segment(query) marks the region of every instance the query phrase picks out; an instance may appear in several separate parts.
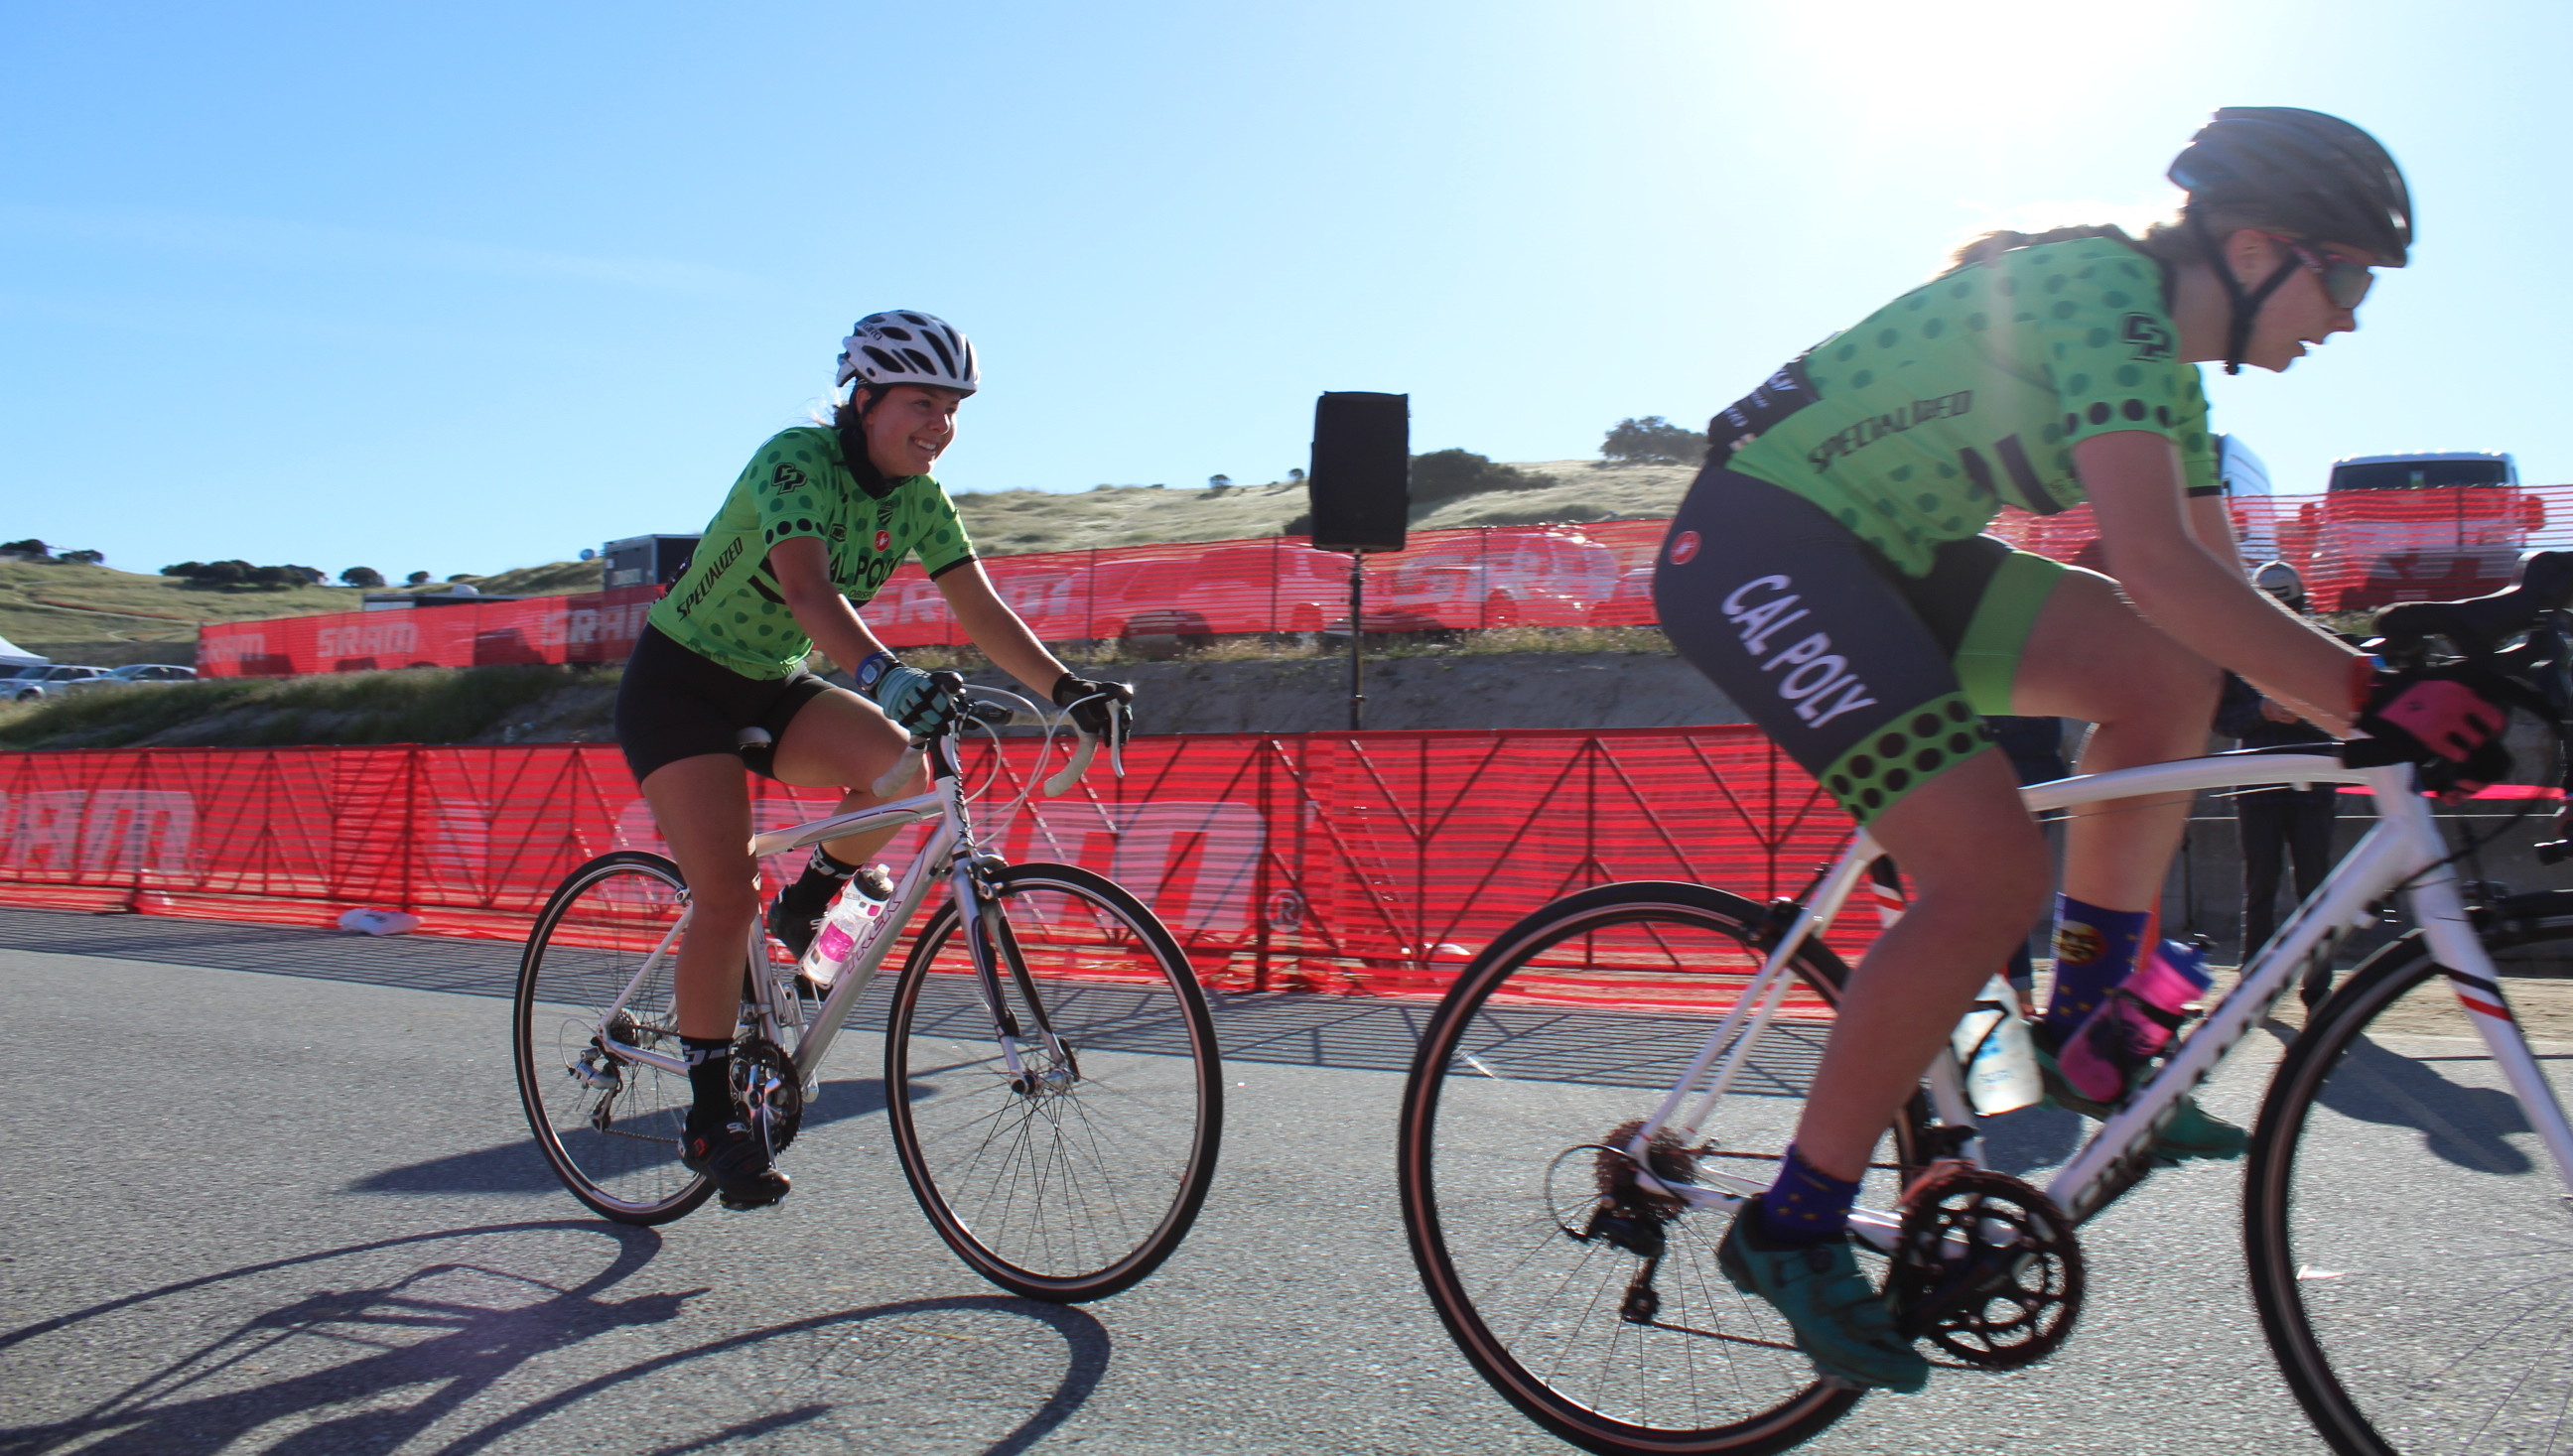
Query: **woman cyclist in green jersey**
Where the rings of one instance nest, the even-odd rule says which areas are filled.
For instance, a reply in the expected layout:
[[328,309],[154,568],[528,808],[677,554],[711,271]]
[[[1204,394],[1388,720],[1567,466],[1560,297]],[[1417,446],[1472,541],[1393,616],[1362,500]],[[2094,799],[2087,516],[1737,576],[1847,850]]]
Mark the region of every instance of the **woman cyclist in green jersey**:
[[[692,923],[675,960],[678,1018],[693,1090],[680,1151],[687,1167],[713,1179],[727,1206],[758,1206],[779,1200],[790,1186],[736,1112],[728,1085],[746,939],[759,910],[744,766],[788,784],[843,787],[842,813],[880,802],[866,788],[895,766],[910,736],[944,727],[957,706],[927,672],[904,665],[871,632],[859,613],[905,556],[916,553],[972,640],[1016,679],[1074,709],[1083,729],[1104,735],[1116,727],[1108,700],[1132,697],[1127,688],[1074,676],[995,593],[931,468],[953,438],[958,405],[980,386],[975,351],[958,330],[927,314],[898,310],[862,319],[842,346],[830,424],[787,429],[764,443],[735,482],[684,571],[651,610],[622,682],[614,713],[617,738],[691,892]],[[768,929],[800,957],[835,893],[889,894],[880,869],[860,870],[893,830],[825,841],[768,911]],[[814,648],[851,670],[858,692],[832,687],[804,666]]]
[[[1914,882],[1910,907],[1856,968],[1777,1183],[1744,1206],[1718,1252],[1731,1281],[1776,1303],[1824,1372],[1863,1385],[1918,1389],[1928,1371],[1852,1258],[1845,1218],[1874,1145],[1984,982],[2040,914],[2051,879],[2044,843],[1979,715],[2048,714],[2093,722],[2080,767],[2094,773],[2200,753],[2222,666],[2334,734],[2383,737],[2455,780],[2488,773],[2506,714],[2455,677],[2393,677],[2260,594],[2245,578],[2222,506],[2196,363],[2280,369],[2354,322],[2373,268],[2406,264],[2411,212],[2400,170],[2371,137],[2340,119],[2289,108],[2225,108],[2194,136],[2168,172],[2187,197],[2180,216],[2135,240],[2109,227],[1991,236],[1961,250],[1948,271],[1792,362],[1710,423],[1714,450],[1674,521],[1656,575],[1659,617],[1677,645],[1874,833]],[[2068,827],[2057,971],[2040,1047],[2079,1022],[2133,969],[2185,819],[2184,799],[2096,805]],[[2089,501],[2114,579],[2015,550],[1981,531],[2004,502],[2049,514]],[[2188,1105],[2156,1148],[2171,1156],[2238,1156],[2243,1133]],[[2105,1115],[2054,1077],[2057,1099]]]

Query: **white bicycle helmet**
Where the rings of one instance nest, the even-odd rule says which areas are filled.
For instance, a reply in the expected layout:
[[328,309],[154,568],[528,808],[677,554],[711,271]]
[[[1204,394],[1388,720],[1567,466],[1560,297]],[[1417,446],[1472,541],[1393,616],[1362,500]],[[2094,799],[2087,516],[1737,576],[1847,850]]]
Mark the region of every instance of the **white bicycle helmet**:
[[2283,603],[2291,605],[2305,597],[2305,590],[2299,573],[2289,564],[2280,560],[2272,560],[2261,564],[2251,575],[2255,586]]
[[973,346],[957,329],[934,316],[912,311],[890,311],[871,315],[855,323],[851,336],[844,340],[837,367],[835,388],[857,380],[878,388],[902,384],[930,385],[972,393],[979,387],[979,371]]

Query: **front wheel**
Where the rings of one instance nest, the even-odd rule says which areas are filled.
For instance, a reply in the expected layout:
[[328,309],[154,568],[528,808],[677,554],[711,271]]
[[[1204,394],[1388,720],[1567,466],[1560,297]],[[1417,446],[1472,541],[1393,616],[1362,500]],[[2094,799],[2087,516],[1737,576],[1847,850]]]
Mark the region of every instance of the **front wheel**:
[[[2253,1291],[2266,1334],[2289,1385],[2325,1442],[2344,1456],[2466,1451],[2573,1452],[2573,1219],[2566,1186],[2473,1023],[2486,1018],[2459,998],[2500,1010],[2505,994],[2452,982],[2416,933],[2377,952],[2315,1015],[2288,1051],[2267,1092],[2246,1169],[2245,1230]],[[2485,937],[2493,962],[2505,975],[2562,978],[2573,964],[2573,892],[2523,897],[2498,906]],[[2560,1022],[2544,1030],[2521,1023],[2558,1103],[2573,1095],[2573,1044]]]
[[521,1103],[540,1150],[571,1192],[601,1216],[630,1224],[657,1224],[684,1216],[710,1196],[712,1185],[679,1162],[679,1140],[692,1096],[687,1078],[613,1055],[610,1044],[678,1055],[674,930],[686,911],[684,884],[674,863],[656,854],[628,851],[596,858],[567,875],[541,913],[523,951],[513,1008],[513,1052]]
[[[1104,877],[1070,866],[1027,863],[998,872],[996,902],[984,919],[1004,1004],[987,1006],[965,925],[951,900],[920,933],[895,990],[886,1039],[886,1085],[895,1141],[915,1194],[937,1231],[966,1262],[995,1283],[1032,1298],[1075,1303],[1114,1294],[1148,1275],[1179,1246],[1203,1202],[1213,1175],[1222,1123],[1222,1075],[1212,1018],[1191,966],[1171,934],[1139,900]],[[1013,1027],[1020,1066],[1008,1067],[997,1026]]]
[[[1460,976],[1427,1025],[1403,1097],[1396,1162],[1405,1224],[1416,1266],[1447,1330],[1484,1378],[1527,1415],[1565,1439],[1602,1453],[1770,1453],[1800,1444],[1838,1418],[1858,1397],[1819,1380],[1782,1318],[1759,1298],[1737,1293],[1717,1268],[1716,1249],[1733,1216],[1730,1207],[1675,1203],[1639,1185],[1622,1150],[1739,1004],[1764,961],[1764,910],[1742,898],[1694,885],[1650,882],[1599,886],[1540,909],[1495,940]],[[1816,1070],[1846,971],[1829,949],[1810,943],[1791,964],[1794,976],[1776,1016],[1749,1039],[1731,1038],[1731,1088],[1696,1127],[1668,1126],[1647,1145],[1646,1162],[1660,1182],[1747,1196],[1774,1180]],[[1860,1200],[1891,1207],[1919,1157],[1924,1108],[1917,1097],[1879,1145]]]

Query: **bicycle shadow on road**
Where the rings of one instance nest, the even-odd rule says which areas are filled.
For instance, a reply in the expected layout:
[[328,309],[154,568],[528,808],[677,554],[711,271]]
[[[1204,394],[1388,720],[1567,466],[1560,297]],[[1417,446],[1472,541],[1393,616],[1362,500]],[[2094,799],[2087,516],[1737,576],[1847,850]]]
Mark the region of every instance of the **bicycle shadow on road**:
[[2525,1152],[2503,1138],[2532,1130],[2518,1099],[2501,1089],[2463,1086],[2447,1079],[2430,1063],[2387,1049],[2362,1036],[2352,1042],[2338,1067],[2323,1082],[2316,1101],[2341,1115],[2376,1124],[2408,1126],[2422,1131],[2425,1149],[2455,1166],[2506,1175],[2525,1174],[2535,1167]]
[[[530,1139],[521,1137],[493,1146],[383,1169],[347,1184],[346,1192],[385,1194],[510,1194],[550,1192],[560,1187],[559,1180]],[[807,1128],[883,1112],[886,1106],[884,1085],[880,1079],[844,1079],[824,1083],[807,1107],[803,1125]],[[914,1088],[914,1098],[927,1094],[928,1088]]]
[[[631,1359],[634,1342],[682,1317],[704,1289],[654,1290],[643,1278],[662,1241],[653,1230],[583,1221],[532,1221],[443,1230],[314,1252],[185,1280],[0,1334],[0,1374],[16,1424],[0,1428],[0,1454],[34,1456],[73,1450],[127,1456],[207,1456],[238,1449],[348,1453],[480,1452],[543,1423],[558,1422],[538,1444],[676,1455],[757,1438],[763,1450],[804,1446],[834,1450],[881,1448],[915,1420],[987,1454],[1025,1451],[1082,1406],[1107,1370],[1112,1341],[1087,1312],[997,1294],[908,1300],[789,1320]],[[1050,1332],[1063,1343],[1059,1359],[1028,1336]]]

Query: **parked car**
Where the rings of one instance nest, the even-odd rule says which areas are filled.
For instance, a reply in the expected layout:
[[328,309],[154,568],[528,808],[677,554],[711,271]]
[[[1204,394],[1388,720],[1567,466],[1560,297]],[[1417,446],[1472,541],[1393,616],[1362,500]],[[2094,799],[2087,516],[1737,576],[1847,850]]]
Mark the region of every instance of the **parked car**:
[[129,664],[106,672],[100,676],[77,680],[69,685],[71,691],[84,691],[101,687],[134,683],[161,683],[193,680],[198,676],[194,668],[171,664]]
[[2502,588],[2515,579],[2517,560],[2546,521],[2545,505],[2536,493],[2522,489],[2512,455],[2496,452],[2429,452],[2344,458],[2333,463],[2320,507],[2306,583],[2333,610],[2354,610],[2410,600],[2444,600],[2477,595]]
[[[1480,534],[1442,537],[1387,558],[1380,578],[1371,567],[1365,609],[1368,631],[1495,627],[1580,625],[1589,621],[1595,608],[1616,596],[1621,571],[1614,551],[1571,528],[1549,528],[1488,540]],[[1345,610],[1334,623],[1345,630]]]
[[18,675],[0,684],[0,688],[12,701],[29,702],[65,695],[74,684],[106,676],[106,670],[97,667],[54,664],[21,669]]

